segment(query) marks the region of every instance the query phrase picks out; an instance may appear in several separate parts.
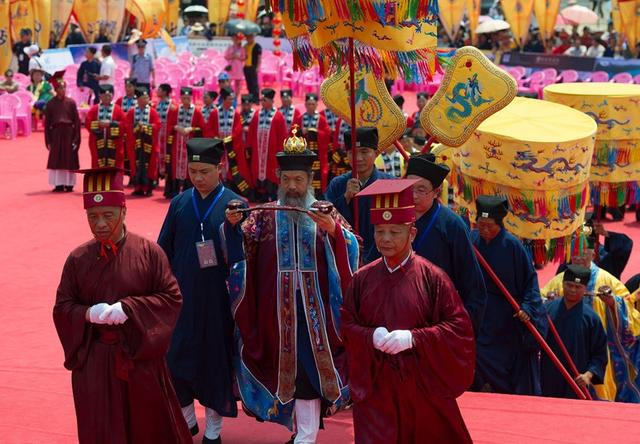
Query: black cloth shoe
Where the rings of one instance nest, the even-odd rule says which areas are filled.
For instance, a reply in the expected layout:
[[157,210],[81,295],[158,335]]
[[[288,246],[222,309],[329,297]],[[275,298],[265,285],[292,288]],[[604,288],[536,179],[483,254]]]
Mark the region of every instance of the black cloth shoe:
[[65,192],[73,192],[73,186],[65,186],[64,189]]
[[210,439],[205,436],[204,435],[202,442],[202,444],[220,444],[222,443],[220,435],[218,438],[211,440],[213,439]]
[[297,434],[293,434],[290,439],[290,440],[285,443],[286,444],[294,444],[295,439]]
[[196,436],[199,432],[199,428],[197,423],[192,427],[190,428],[190,432],[192,436]]
[[57,186],[51,191],[54,192],[64,192],[64,186]]

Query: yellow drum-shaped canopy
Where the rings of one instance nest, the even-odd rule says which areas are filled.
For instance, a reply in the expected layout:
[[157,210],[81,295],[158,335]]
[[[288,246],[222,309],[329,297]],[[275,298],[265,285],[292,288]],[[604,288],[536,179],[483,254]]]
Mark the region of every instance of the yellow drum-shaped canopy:
[[577,185],[588,179],[591,159],[595,139],[596,125],[589,117],[568,107],[534,99],[516,98],[506,107],[485,120],[477,129],[469,140],[460,147],[460,170],[470,176],[522,189],[553,190]]
[[501,194],[509,199],[511,211],[505,220],[506,228],[520,237],[530,239],[552,239],[571,235],[581,225],[587,202],[589,172],[594,145],[596,129],[596,123],[584,114],[565,106],[533,99],[516,98],[512,103],[483,122],[468,141],[459,148],[453,158],[457,168],[453,178],[457,202],[468,209],[472,220],[475,216],[475,198],[481,194]]
[[610,140],[629,139],[640,139],[640,85],[613,83],[565,83],[548,85],[544,90],[544,100],[566,105],[585,113],[595,120],[598,125],[597,138]]

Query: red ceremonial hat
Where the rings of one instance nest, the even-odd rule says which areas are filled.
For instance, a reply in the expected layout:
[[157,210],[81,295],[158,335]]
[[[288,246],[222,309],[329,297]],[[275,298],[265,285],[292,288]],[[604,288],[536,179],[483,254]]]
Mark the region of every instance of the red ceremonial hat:
[[404,224],[416,222],[415,209],[412,186],[419,180],[415,179],[393,179],[387,180],[381,179],[376,181],[358,193],[356,197],[371,196],[370,220],[372,224]]
[[65,70],[61,70],[56,72],[50,77],[49,82],[52,86],[54,90],[54,91],[58,89],[58,87],[65,84],[63,77],[65,73]]
[[83,193],[84,208],[87,209],[98,206],[102,206],[125,207],[125,199],[123,179],[123,171],[117,168],[110,167],[106,168],[89,169],[77,171],[84,174]]

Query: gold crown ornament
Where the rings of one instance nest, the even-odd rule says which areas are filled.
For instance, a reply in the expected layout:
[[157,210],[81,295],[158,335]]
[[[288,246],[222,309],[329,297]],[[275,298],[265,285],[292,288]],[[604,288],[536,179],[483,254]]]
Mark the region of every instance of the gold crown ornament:
[[307,150],[307,142],[305,138],[297,136],[298,128],[298,124],[292,126],[291,132],[291,136],[285,140],[283,147],[285,154],[304,154]]

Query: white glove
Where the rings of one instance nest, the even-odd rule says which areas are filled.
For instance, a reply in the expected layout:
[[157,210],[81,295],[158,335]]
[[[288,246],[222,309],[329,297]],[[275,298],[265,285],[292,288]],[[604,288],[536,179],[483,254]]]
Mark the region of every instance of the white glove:
[[122,308],[121,301],[111,305],[99,316],[99,319],[110,325],[116,325],[123,324],[128,318],[124,312]]
[[394,355],[401,352],[413,348],[412,332],[408,330],[394,330],[386,335],[380,348],[383,352]]
[[376,328],[373,334],[373,342],[374,348],[379,349],[377,350],[382,350],[381,347],[384,341],[385,337],[389,334],[388,330],[384,327],[380,327]]
[[94,305],[90,307],[89,312],[89,319],[91,323],[98,324],[102,324],[107,323],[99,317],[109,308],[109,304],[105,303],[100,303]]

